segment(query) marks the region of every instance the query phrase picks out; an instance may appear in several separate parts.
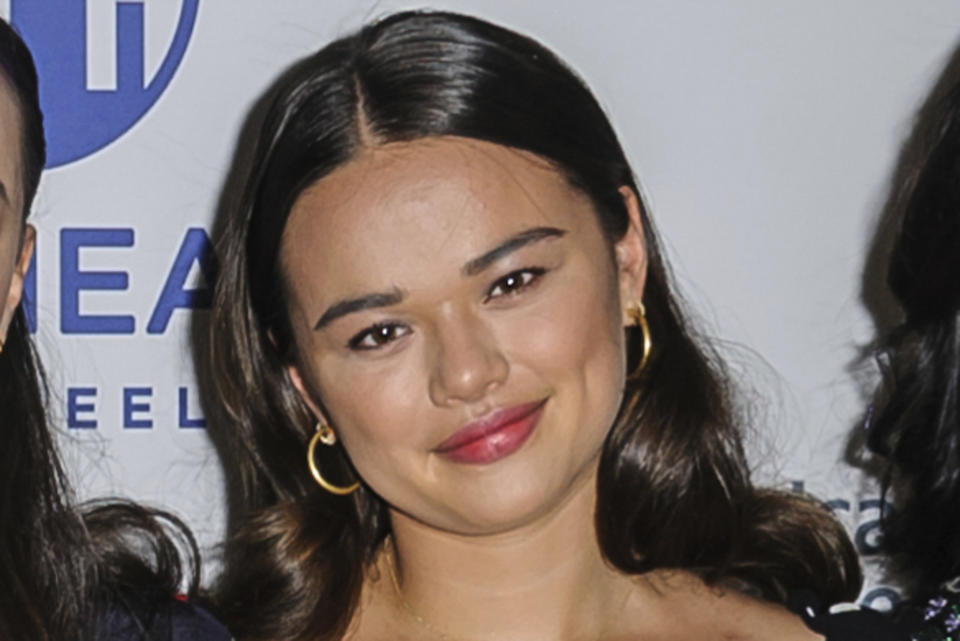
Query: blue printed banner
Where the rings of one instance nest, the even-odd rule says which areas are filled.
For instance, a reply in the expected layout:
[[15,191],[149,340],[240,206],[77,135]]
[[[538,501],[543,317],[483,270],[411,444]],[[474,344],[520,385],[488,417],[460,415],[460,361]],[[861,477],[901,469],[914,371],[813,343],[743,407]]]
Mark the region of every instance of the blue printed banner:
[[[83,158],[105,147],[125,133],[145,115],[168,87],[185,55],[197,16],[199,0],[43,0],[10,0],[11,20],[33,51],[41,79],[40,92],[48,144],[48,168],[58,167]],[[180,4],[172,38],[155,72],[147,64],[147,21],[153,12],[167,11]]]

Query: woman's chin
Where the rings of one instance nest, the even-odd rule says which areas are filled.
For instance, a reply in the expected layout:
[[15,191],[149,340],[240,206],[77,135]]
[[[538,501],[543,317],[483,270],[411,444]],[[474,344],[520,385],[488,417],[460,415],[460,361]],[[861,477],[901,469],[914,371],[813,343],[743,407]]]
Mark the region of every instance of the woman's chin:
[[[406,516],[411,517],[432,528],[465,536],[492,536],[503,535],[532,527],[563,510],[564,506],[576,502],[571,499],[577,488],[568,482],[563,483],[547,474],[511,475],[505,473],[495,482],[476,485],[456,494],[457,501],[449,501],[428,510],[417,510],[422,516],[413,516],[408,512]],[[592,498],[593,490],[592,485],[589,489]]]

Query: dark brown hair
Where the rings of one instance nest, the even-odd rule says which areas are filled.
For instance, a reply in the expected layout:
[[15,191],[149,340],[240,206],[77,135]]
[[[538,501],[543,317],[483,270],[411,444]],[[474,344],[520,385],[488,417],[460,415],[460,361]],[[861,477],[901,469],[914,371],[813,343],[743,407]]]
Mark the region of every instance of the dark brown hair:
[[892,486],[895,509],[884,510],[882,546],[914,596],[923,596],[942,582],[960,575],[960,50],[952,58],[920,112],[912,134],[903,152],[900,173],[894,181],[890,214],[897,225],[887,268],[886,283],[903,313],[899,323],[878,338],[877,346],[883,379],[878,389],[868,437],[868,447],[885,458],[888,466],[885,490]]
[[[393,15],[329,45],[292,67],[276,84],[240,204],[228,214],[218,246],[223,266],[216,293],[211,337],[215,378],[229,420],[213,426],[243,484],[241,506],[248,517],[230,543],[219,595],[221,614],[240,640],[340,639],[352,617],[367,568],[389,528],[386,506],[366,485],[346,499],[328,494],[312,481],[303,457],[314,423],[287,376],[286,367],[296,360],[278,251],[292,203],[309,185],[351,160],[364,145],[442,136],[473,138],[531,152],[547,160],[593,202],[602,230],[611,245],[625,233],[629,220],[618,188],[638,186],[611,125],[586,85],[552,53],[531,39],[474,18],[447,13],[410,12]],[[752,488],[731,401],[731,385],[715,352],[695,339],[678,306],[651,219],[643,212],[649,263],[644,302],[656,347],[640,379],[629,383],[618,419],[608,434],[600,463],[596,531],[604,555],[624,573],[640,573],[656,568],[685,568],[713,583],[731,583],[782,603],[791,588],[809,588],[827,602],[855,598],[860,580],[857,558],[842,528],[819,507],[800,497]],[[319,464],[335,478],[352,479],[354,474],[343,449],[324,448]],[[630,364],[639,362],[636,336],[628,338]]]
[[[127,502],[98,502],[76,510],[46,414],[47,392],[42,369],[29,334],[22,304],[15,311],[0,357],[0,418],[4,445],[0,449],[0,639],[7,641],[76,641],[97,638],[101,618],[109,612],[122,612],[145,633],[150,628],[154,605],[169,599],[187,580],[189,592],[196,592],[200,560],[188,529],[174,517]],[[23,229],[38,187],[46,156],[42,114],[39,103],[37,75],[31,54],[18,34],[4,21],[0,19],[0,75],[11,91],[17,107],[21,139],[19,168],[23,203],[19,225]]]

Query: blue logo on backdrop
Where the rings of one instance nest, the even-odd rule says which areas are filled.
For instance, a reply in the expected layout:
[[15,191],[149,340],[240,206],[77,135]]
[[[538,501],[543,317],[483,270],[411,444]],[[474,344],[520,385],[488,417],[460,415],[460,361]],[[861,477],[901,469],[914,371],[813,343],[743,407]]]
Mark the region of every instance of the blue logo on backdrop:
[[[60,166],[85,157],[105,147],[129,130],[156,102],[169,85],[185,53],[197,15],[200,0],[15,0],[9,0],[11,21],[23,35],[35,57],[40,78],[40,98],[44,113],[48,146],[47,168]],[[170,23],[168,33],[157,33],[155,21]]]

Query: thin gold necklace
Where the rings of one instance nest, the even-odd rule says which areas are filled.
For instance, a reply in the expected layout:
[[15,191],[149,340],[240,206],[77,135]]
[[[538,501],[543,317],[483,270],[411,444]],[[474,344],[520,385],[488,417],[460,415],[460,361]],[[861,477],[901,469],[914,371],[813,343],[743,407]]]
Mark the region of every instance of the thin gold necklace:
[[397,553],[391,537],[387,536],[386,543],[389,548],[387,552],[387,563],[390,576],[395,594],[405,610],[417,624],[437,637],[442,641],[467,641],[460,637],[453,637],[438,629],[424,618],[403,595],[399,582],[396,567],[395,560]]
[[[388,570],[395,595],[409,616],[420,626],[443,641],[468,641],[462,637],[453,637],[439,629],[426,620],[403,595],[399,582],[395,561],[397,554],[392,538],[388,534],[384,545],[390,549],[386,550]],[[628,591],[619,610],[623,610],[629,596]]]

